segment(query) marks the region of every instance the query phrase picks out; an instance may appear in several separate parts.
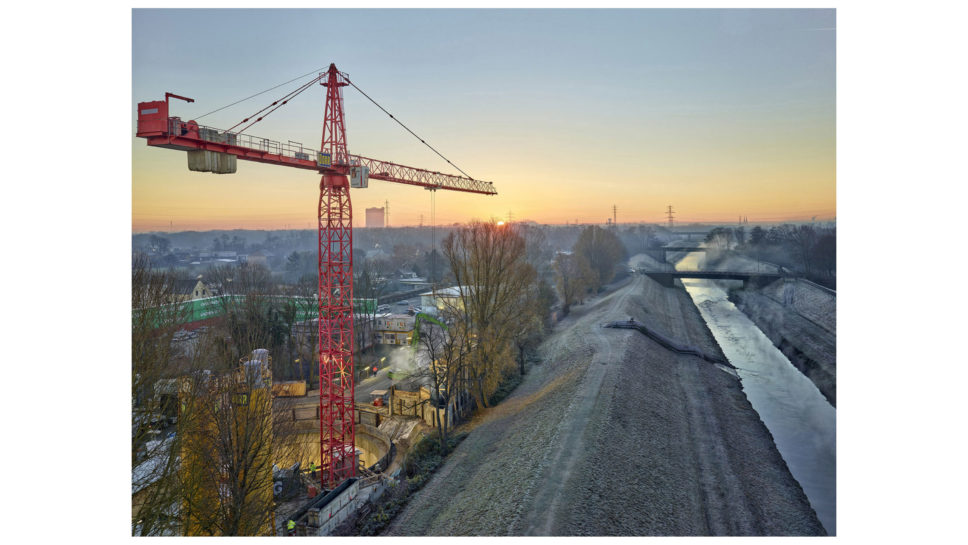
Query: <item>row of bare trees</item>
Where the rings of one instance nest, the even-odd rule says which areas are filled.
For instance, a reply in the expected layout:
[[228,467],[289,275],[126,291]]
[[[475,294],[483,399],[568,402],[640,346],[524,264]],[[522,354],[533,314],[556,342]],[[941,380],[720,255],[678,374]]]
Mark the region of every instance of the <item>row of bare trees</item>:
[[828,224],[781,224],[765,229],[760,226],[755,226],[747,233],[743,227],[716,227],[708,233],[705,240],[709,246],[720,250],[733,249],[759,260],[765,260],[799,272],[816,282],[836,288],[836,227]]

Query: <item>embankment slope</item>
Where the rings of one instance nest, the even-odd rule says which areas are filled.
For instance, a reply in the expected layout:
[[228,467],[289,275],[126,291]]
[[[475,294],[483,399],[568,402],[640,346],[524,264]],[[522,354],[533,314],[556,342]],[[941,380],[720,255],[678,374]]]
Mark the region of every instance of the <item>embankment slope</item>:
[[601,329],[602,322],[633,318],[711,354],[721,353],[687,294],[681,289],[665,288],[638,274],[609,293],[575,309],[542,346],[543,364],[534,367],[519,387],[505,402],[478,417],[469,436],[386,530],[389,535],[823,535],[823,529],[734,376],[698,357],[673,353],[634,330]]

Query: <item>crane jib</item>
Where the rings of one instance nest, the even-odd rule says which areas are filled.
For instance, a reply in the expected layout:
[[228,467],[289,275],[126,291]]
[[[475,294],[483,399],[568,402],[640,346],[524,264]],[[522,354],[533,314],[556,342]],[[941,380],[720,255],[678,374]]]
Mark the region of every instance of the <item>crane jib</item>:
[[[319,172],[333,168],[331,153],[314,150],[299,143],[291,141],[284,143],[243,133],[233,133],[168,116],[168,106],[165,101],[139,102],[137,136],[146,138],[149,146],[166,148],[190,152],[203,151],[207,154],[195,154],[193,170],[222,173],[235,172],[234,165],[229,169],[224,166],[230,158],[291,167]],[[369,179],[419,186],[434,189],[450,190],[492,195],[498,194],[492,183],[398,164],[359,156],[350,155],[350,166],[366,167]]]

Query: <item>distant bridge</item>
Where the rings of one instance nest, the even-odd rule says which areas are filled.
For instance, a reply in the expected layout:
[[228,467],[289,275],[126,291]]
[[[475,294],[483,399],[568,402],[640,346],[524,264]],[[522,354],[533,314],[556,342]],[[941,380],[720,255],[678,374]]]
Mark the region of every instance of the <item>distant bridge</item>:
[[752,283],[758,287],[762,287],[781,278],[792,278],[791,276],[778,273],[752,272],[708,271],[665,271],[661,272],[645,271],[639,271],[667,287],[674,287],[676,279],[688,278],[728,280],[741,280],[745,284]]
[[656,250],[661,251],[664,253],[672,251],[679,252],[707,252],[707,248],[702,247],[678,246],[665,246],[663,247],[653,249]]
[[687,238],[687,240],[691,240],[694,235],[698,237],[705,237],[709,231],[676,231],[674,230],[669,232],[670,235],[685,235]]

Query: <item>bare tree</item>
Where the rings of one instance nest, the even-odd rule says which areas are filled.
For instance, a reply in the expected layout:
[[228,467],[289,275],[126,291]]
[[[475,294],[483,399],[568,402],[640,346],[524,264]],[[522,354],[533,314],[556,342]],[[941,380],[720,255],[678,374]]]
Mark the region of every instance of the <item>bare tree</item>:
[[[431,403],[434,408],[447,407],[451,384],[449,374],[448,363],[445,357],[445,346],[447,342],[447,333],[445,329],[428,321],[420,321],[415,332],[419,336],[418,347],[422,349],[428,360],[426,371],[431,383]],[[446,418],[436,418],[436,426],[442,452],[446,453],[447,448],[446,435],[447,431]]]
[[272,514],[274,508],[272,486],[272,461],[283,454],[279,451],[294,445],[288,423],[282,413],[274,416],[272,406],[270,362],[267,357],[247,361],[234,368],[200,371],[180,379],[180,416],[178,430],[180,438],[182,530],[185,535],[273,535]]
[[[455,305],[445,306],[439,317],[448,325],[445,329],[431,322],[421,321],[419,333],[419,346],[425,351],[428,358],[427,374],[438,397],[438,406],[444,406],[453,418],[458,419],[465,415],[466,409],[464,402],[469,386],[467,364],[470,358],[472,345],[470,334]],[[446,451],[446,435],[448,427],[448,419],[446,415],[438,424],[442,439],[441,447]]]
[[595,274],[592,289],[596,291],[613,279],[616,267],[625,256],[625,250],[615,233],[594,225],[583,228],[573,248],[574,254],[583,256]]
[[176,332],[187,317],[187,308],[183,305],[172,274],[152,272],[148,259],[144,255],[135,257],[132,270],[132,384],[131,388],[132,428],[132,535],[154,535],[174,533],[177,529],[176,511],[172,508],[178,502],[177,463],[178,438],[165,438],[161,436],[174,412],[170,392],[164,391],[165,386],[185,368],[185,362],[178,361],[177,352],[173,347]]
[[520,312],[514,318],[511,328],[514,345],[517,350],[516,358],[518,362],[520,375],[524,375],[526,371],[525,363],[528,351],[532,349],[540,342],[547,330],[551,305],[554,301],[553,291],[543,278],[531,284],[525,293]]
[[564,316],[569,313],[571,305],[582,302],[586,293],[590,290],[594,283],[594,272],[583,255],[577,254],[560,253],[556,256],[553,266],[558,293],[562,301],[562,312]]
[[792,239],[794,246],[796,255],[798,256],[800,264],[805,274],[809,276],[811,274],[813,267],[812,259],[813,255],[813,249],[817,240],[817,235],[813,227],[809,225],[801,225],[793,229],[792,234]]
[[526,261],[538,272],[539,276],[543,276],[550,272],[551,261],[553,257],[553,250],[543,229],[537,226],[523,224],[516,227],[525,240],[526,246]]
[[472,343],[467,371],[471,382],[471,392],[478,408],[487,407],[489,398],[507,372],[514,369],[514,360],[511,353],[514,323],[522,310],[528,288],[535,281],[536,271],[525,261],[525,242],[512,226],[492,223],[474,222],[448,235],[443,242],[443,249],[460,290],[460,306],[458,320],[467,330]]
[[836,234],[833,232],[820,235],[817,242],[814,246],[812,252],[812,257],[814,261],[819,269],[827,279],[831,279],[835,276],[836,270]]

